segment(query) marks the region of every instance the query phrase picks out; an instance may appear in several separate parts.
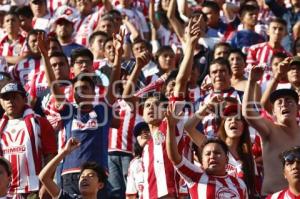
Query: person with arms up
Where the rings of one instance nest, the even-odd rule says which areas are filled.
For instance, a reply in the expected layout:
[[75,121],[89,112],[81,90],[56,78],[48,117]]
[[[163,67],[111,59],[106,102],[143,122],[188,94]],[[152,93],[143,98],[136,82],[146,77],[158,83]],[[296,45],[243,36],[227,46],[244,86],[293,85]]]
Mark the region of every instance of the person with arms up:
[[75,199],[79,198],[86,199],[96,199],[98,191],[103,188],[107,177],[105,171],[99,166],[93,162],[87,162],[82,165],[81,168],[78,186],[80,191],[80,196],[74,195],[71,194],[62,189],[54,182],[52,177],[57,167],[64,158],[80,146],[80,142],[72,137],[67,142],[67,143],[63,149],[44,167],[39,176],[42,183],[46,188],[48,192],[53,198],[62,199]]
[[249,125],[256,129],[260,136],[262,141],[262,155],[264,167],[264,176],[262,190],[262,195],[273,193],[282,189],[288,185],[283,177],[283,176],[278,175],[283,169],[277,157],[281,151],[285,151],[292,146],[298,145],[300,141],[300,135],[299,133],[300,129],[297,123],[298,105],[298,95],[294,90],[288,89],[280,89],[271,93],[270,97],[270,101],[272,105],[272,112],[275,118],[274,122],[264,117],[262,117],[260,111],[257,107],[257,103],[254,99],[253,85],[262,77],[264,71],[262,67],[255,66],[251,69],[243,100],[243,105],[242,112]]

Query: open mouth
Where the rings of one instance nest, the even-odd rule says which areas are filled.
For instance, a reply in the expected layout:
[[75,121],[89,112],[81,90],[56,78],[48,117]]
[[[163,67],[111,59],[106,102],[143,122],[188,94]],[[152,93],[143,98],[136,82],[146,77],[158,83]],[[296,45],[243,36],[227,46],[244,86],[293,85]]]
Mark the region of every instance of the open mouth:
[[282,116],[283,115],[289,114],[291,112],[288,110],[282,110],[281,114],[282,112]]
[[84,187],[89,187],[89,183],[86,181],[82,181],[80,185],[81,187],[86,188]]

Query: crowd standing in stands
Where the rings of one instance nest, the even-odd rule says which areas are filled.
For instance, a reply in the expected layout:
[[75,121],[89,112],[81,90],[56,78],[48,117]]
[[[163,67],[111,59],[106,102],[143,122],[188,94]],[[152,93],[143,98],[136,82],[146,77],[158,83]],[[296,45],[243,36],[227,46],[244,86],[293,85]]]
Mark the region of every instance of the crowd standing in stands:
[[87,0],[0,0],[0,199],[71,198],[144,199],[235,198],[260,198],[283,199],[300,197],[300,112],[299,108],[300,84],[300,0]]

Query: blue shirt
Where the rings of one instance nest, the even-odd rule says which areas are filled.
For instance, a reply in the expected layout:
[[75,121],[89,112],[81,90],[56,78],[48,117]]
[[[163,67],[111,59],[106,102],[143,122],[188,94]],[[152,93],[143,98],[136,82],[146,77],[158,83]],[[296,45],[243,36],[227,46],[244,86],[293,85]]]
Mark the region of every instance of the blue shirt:
[[71,171],[78,172],[81,165],[88,161],[92,161],[96,163],[104,168],[108,169],[108,138],[109,128],[111,123],[112,117],[112,108],[105,103],[100,104],[95,106],[92,112],[86,113],[79,113],[78,108],[73,105],[69,104],[64,106],[60,113],[66,133],[66,141],[71,137],[77,138],[80,142],[80,147],[76,149],[64,159],[63,166],[63,171]]
[[64,54],[69,58],[71,57],[72,50],[79,48],[83,48],[85,47],[76,43],[71,43],[67,45],[62,45],[62,49]]
[[252,45],[259,43],[261,43],[265,41],[263,37],[259,34],[253,31],[247,30],[240,30],[242,31],[238,31],[235,33],[234,34],[230,40],[230,43],[233,48],[237,48],[242,49],[244,53],[246,52],[245,49],[246,49]]

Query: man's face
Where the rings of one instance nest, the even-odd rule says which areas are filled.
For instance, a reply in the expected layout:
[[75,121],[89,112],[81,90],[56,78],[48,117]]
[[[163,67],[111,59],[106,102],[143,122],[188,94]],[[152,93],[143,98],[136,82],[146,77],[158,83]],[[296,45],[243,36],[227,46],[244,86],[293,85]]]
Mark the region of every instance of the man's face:
[[87,73],[94,73],[93,64],[92,60],[89,57],[85,56],[80,56],[78,57],[77,57],[74,63],[73,70],[75,71],[73,71],[75,76],[76,76],[82,72]]
[[268,31],[268,34],[270,38],[270,41],[278,42],[282,42],[281,41],[286,34],[286,27],[282,24],[275,22],[271,22],[273,23],[270,23]]
[[231,68],[233,74],[238,74],[242,75],[244,74],[244,70],[246,66],[246,64],[242,56],[238,53],[231,53],[228,58]]
[[228,161],[227,156],[224,152],[222,148],[219,144],[215,143],[209,143],[203,148],[202,157],[202,166],[203,168],[208,174],[213,175],[224,175],[225,173],[225,168],[227,164]]
[[104,54],[105,58],[106,58],[111,62],[115,61],[114,60],[115,54],[114,46],[113,45],[113,41],[108,41],[105,45],[104,50]]
[[75,82],[73,87],[74,91],[74,98],[77,104],[80,105],[91,105],[94,100],[95,92],[95,91],[91,85],[88,83],[90,82],[78,80],[79,81]]
[[64,19],[59,20],[56,24],[56,28],[55,31],[57,36],[59,37],[57,38],[66,39],[71,39],[73,32],[74,28],[73,30],[73,23],[70,22]]
[[168,72],[174,69],[175,67],[175,53],[172,51],[166,51],[162,53],[161,53],[159,57],[158,58],[159,65],[160,67],[164,72]]
[[97,36],[96,36],[93,42],[92,44],[91,42],[91,52],[92,50],[93,54],[96,54],[99,55],[95,57],[103,57],[104,55],[104,43],[107,38],[105,36],[99,35]]
[[8,116],[12,116],[14,119],[16,116],[20,116],[23,113],[26,102],[26,98],[19,93],[15,92],[9,92],[11,93],[4,94],[0,99],[1,105],[5,112]]
[[108,35],[112,35],[114,30],[114,26],[113,21],[105,20],[100,20],[98,26],[98,30],[101,31],[102,31],[108,34]]
[[297,115],[298,109],[298,104],[296,104],[296,101],[290,96],[284,96],[279,98],[274,102],[273,109],[273,114],[275,115],[277,122],[283,124],[292,119],[295,119]]
[[104,185],[101,181],[100,183],[97,174],[94,170],[90,169],[85,169],[81,174],[79,180],[79,188],[81,195],[85,196],[86,195],[93,195],[97,193],[98,191],[99,190],[103,188]]
[[55,41],[49,41],[49,45],[48,54],[49,57],[52,53],[57,52],[62,52],[62,51],[61,47],[59,43]]
[[25,16],[19,15],[20,25],[20,26],[23,30],[28,31],[32,29],[32,18],[28,18]]
[[289,82],[292,84],[296,84],[298,87],[300,84],[300,64],[293,64],[291,65],[290,66],[290,67],[287,73],[287,77]]
[[203,7],[202,10],[202,11],[207,17],[207,25],[210,27],[214,27],[218,25],[219,21],[219,13],[218,13],[211,8],[207,7]]
[[18,33],[19,31],[20,26],[20,22],[18,18],[19,17],[17,17],[13,15],[7,15],[4,17],[3,26],[5,30],[8,34],[13,33]]
[[29,49],[35,54],[40,54],[40,52],[38,46],[37,35],[30,35],[28,41]]
[[251,26],[255,26],[257,24],[258,18],[258,11],[249,11],[251,12],[246,12],[242,19],[243,23]]
[[144,119],[146,123],[154,125],[156,125],[162,120],[163,116],[162,112],[162,108],[159,101],[156,97],[150,97],[145,101],[143,113],[143,119]]
[[93,8],[93,5],[91,0],[75,0],[76,2],[76,7],[79,12],[84,15],[87,15],[91,13]]
[[298,157],[294,159],[290,159],[286,161],[285,160],[284,169],[284,176],[287,180],[290,185],[297,184],[299,184],[300,180],[300,161],[299,156],[300,154],[297,154]]
[[30,1],[30,7],[35,17],[42,17],[46,15],[47,13],[47,8],[46,1],[42,0],[44,1],[40,1],[36,3],[32,3],[32,1]]
[[134,44],[133,48],[132,49],[134,57],[136,57],[147,50],[147,49],[144,43],[142,42],[140,43],[138,43]]
[[220,58],[224,58],[227,59],[229,54],[229,50],[230,51],[228,47],[226,46],[222,46],[224,45],[217,47],[214,52],[214,59]]
[[230,86],[230,80],[231,76],[229,72],[227,67],[225,65],[221,65],[216,63],[217,64],[212,64],[210,67],[210,77],[212,82],[213,88],[216,91],[222,91],[228,89]]
[[50,59],[50,63],[52,67],[56,80],[68,80],[69,78],[70,69],[68,64],[65,58],[61,57],[51,57]]
[[1,192],[6,190],[7,192],[8,190],[8,186],[11,180],[11,178],[12,177],[8,176],[8,174],[5,169],[4,166],[0,165],[0,188]]

